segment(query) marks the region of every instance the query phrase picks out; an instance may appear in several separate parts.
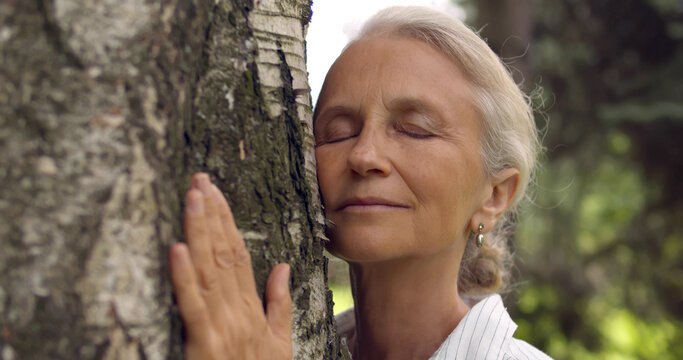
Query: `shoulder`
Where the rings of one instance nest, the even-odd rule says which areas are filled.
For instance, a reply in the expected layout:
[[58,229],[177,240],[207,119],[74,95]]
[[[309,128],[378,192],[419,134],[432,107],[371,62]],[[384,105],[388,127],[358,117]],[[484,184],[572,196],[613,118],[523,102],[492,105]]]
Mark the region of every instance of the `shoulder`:
[[499,295],[495,294],[483,299],[474,305],[431,358],[435,360],[466,359],[493,359],[497,360],[514,359],[550,359],[550,357],[522,340],[515,339],[513,335],[517,327],[510,317]]

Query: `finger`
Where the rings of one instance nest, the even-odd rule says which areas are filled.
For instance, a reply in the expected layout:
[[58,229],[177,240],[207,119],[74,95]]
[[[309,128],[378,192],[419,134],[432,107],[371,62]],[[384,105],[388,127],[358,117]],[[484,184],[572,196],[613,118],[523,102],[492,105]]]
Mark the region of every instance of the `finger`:
[[214,186],[214,197],[217,204],[221,220],[223,226],[223,230],[227,237],[227,242],[232,254],[235,267],[235,272],[240,291],[247,294],[257,294],[250,254],[246,248],[244,241],[238,231],[230,208],[225,198],[218,188]]
[[197,278],[197,282],[201,291],[200,291],[213,318],[219,323],[218,329],[222,329],[226,325],[220,324],[221,320],[225,319],[225,310],[217,272],[214,261],[212,248],[209,238],[210,234],[205,216],[205,211],[203,195],[199,190],[191,189],[186,195],[185,227],[186,237]]
[[219,215],[223,226],[223,230],[232,246],[240,244],[244,245],[243,241],[235,223],[234,218],[229,205],[227,201],[220,190],[214,184],[214,199],[217,205]]
[[267,322],[273,333],[276,337],[287,343],[291,342],[291,298],[289,288],[290,265],[286,264],[278,264],[271,272],[268,279],[266,290],[266,310]]
[[207,177],[209,176],[205,173],[200,172],[193,174],[193,175],[191,179],[191,188],[194,189],[200,190],[200,188],[199,184],[201,180],[202,177]]
[[200,293],[199,288],[187,247],[183,244],[179,243],[170,248],[169,259],[173,286],[181,316],[183,320],[189,341],[195,341],[200,343],[208,341],[211,328],[211,323],[206,305]]
[[209,238],[209,232],[205,215],[205,206],[203,196],[199,190],[191,189],[186,195],[186,209],[184,219],[184,225],[186,240],[190,250],[191,257],[197,273],[199,284],[204,290],[208,290],[216,286],[217,279],[213,262],[212,249]]
[[206,219],[209,230],[209,236],[213,254],[213,259],[220,281],[221,294],[228,304],[236,304],[239,298],[239,293],[240,289],[236,279],[235,268],[235,256],[224,231],[218,209],[219,202],[218,197],[223,197],[217,187],[210,182],[208,175],[204,174],[200,174],[197,178],[197,184],[202,194],[204,199]]

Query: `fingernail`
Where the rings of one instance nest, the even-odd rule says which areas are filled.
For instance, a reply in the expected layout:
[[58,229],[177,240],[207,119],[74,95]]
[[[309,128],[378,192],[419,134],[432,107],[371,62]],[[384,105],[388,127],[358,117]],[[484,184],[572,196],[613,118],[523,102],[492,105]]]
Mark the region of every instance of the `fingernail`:
[[199,184],[200,178],[204,175],[206,174],[200,172],[194,174],[191,179],[191,187],[197,189],[199,189]]
[[188,193],[187,200],[187,208],[189,213],[193,215],[199,215],[203,214],[204,210],[203,198],[199,192],[193,190]]
[[206,174],[201,174],[198,178],[198,182],[199,188],[205,196],[210,196],[212,192],[211,188],[212,184],[208,175]]
[[201,172],[194,174],[191,180],[191,184],[193,188],[200,189],[204,186],[207,186],[204,184],[209,184],[211,183],[209,175],[205,173]]
[[177,244],[172,248],[173,264],[177,267],[183,267],[187,265],[188,263],[185,252],[183,248],[183,245],[179,244]]

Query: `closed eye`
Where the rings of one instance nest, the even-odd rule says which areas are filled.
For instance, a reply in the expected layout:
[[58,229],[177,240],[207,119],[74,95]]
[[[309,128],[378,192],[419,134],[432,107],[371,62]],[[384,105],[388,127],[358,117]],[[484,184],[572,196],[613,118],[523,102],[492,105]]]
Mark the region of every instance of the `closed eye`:
[[339,143],[357,136],[357,135],[353,134],[355,135],[341,136],[343,137],[337,137],[325,140],[318,142],[316,142],[315,147],[321,146],[327,144]]
[[396,127],[396,131],[401,134],[412,138],[419,139],[427,139],[435,136],[434,134],[428,131],[417,126],[412,125],[408,124],[404,124]]
[[338,143],[357,136],[360,130],[358,122],[351,116],[341,114],[339,115],[332,116],[320,122],[319,126],[316,127],[316,147],[333,143]]
[[396,112],[393,118],[393,127],[397,133],[407,136],[414,139],[428,139],[436,136],[436,134],[433,130],[433,118],[424,112],[421,105],[416,109],[413,105],[417,104],[410,103],[411,106],[406,108],[400,108]]
[[412,138],[421,139],[425,139],[430,138],[436,136],[432,134],[425,134],[399,130],[398,132]]

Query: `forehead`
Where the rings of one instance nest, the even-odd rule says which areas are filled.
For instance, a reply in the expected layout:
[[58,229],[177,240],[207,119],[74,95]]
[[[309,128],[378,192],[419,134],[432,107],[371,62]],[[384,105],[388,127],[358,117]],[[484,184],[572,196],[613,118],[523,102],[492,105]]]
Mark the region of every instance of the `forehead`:
[[350,45],[340,56],[329,71],[319,98],[316,115],[323,109],[330,106],[355,108],[359,111],[370,104],[381,103],[387,106],[398,99],[411,101],[440,109],[445,112],[452,111],[464,104],[471,105],[471,91],[469,83],[458,65],[434,47],[422,41],[397,35],[377,35],[361,39]]

